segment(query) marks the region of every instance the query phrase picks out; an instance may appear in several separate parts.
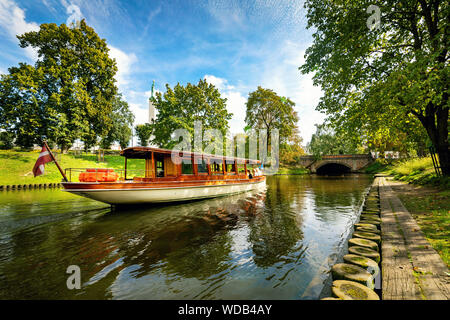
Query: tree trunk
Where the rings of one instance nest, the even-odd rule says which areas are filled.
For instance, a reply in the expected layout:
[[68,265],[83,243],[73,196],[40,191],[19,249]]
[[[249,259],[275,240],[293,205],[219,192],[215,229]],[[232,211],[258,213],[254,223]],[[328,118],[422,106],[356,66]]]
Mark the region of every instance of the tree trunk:
[[437,151],[442,172],[443,175],[448,177],[449,175],[450,177],[450,155],[448,147],[448,142],[447,145],[441,145],[437,147]]
[[444,176],[450,176],[450,158],[448,136],[448,126],[449,108],[444,104],[442,108],[438,108],[437,113],[437,144],[435,145],[438,153],[441,169]]
[[[450,176],[450,158],[448,138],[448,123],[449,109],[444,107],[437,107],[436,113],[426,112],[426,116],[420,115],[418,117],[422,124],[425,128],[429,137],[437,151],[439,162],[443,176]],[[426,107],[428,112],[431,109],[430,105]]]

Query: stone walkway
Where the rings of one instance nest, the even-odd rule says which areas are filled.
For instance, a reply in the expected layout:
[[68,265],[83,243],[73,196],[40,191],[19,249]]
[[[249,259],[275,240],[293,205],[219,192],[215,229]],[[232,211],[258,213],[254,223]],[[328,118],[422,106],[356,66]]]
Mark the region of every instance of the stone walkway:
[[382,251],[382,300],[450,300],[450,281],[449,270],[438,254],[431,246],[424,236],[418,225],[391,188],[391,182],[384,177],[377,177],[375,182],[379,185],[381,211]]

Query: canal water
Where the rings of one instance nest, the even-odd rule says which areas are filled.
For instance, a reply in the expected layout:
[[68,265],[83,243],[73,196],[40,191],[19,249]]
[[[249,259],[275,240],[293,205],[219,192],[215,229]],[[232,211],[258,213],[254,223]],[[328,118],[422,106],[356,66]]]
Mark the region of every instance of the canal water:
[[[357,220],[364,196],[373,178],[365,175],[349,175],[344,177],[299,176],[268,176],[266,187],[253,192],[207,200],[171,205],[151,206],[114,211],[104,204],[56,190],[5,191],[0,193],[0,299],[318,299],[329,284],[329,269],[344,254],[346,240],[352,232],[352,226]],[[66,283],[69,276],[66,272],[70,265],[79,266],[81,273],[81,289],[68,290]]]

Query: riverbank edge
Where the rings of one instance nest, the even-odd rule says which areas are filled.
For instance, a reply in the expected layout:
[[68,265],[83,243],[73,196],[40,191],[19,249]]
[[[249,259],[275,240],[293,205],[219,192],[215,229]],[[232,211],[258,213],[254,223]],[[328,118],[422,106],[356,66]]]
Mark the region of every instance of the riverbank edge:
[[0,191],[17,190],[26,190],[36,189],[57,188],[61,188],[63,184],[59,183],[42,183],[38,184],[24,184],[4,185],[0,185]]
[[[381,244],[381,221],[380,216],[381,212],[379,194],[379,180],[376,176],[364,198],[362,208],[356,223],[352,226],[352,230],[347,246],[348,254],[343,256],[344,263],[336,263],[331,269],[332,288],[331,289],[332,297],[325,297],[320,300],[380,300],[381,286],[381,272],[380,267],[382,259]],[[366,228],[372,228],[372,230],[363,230]]]

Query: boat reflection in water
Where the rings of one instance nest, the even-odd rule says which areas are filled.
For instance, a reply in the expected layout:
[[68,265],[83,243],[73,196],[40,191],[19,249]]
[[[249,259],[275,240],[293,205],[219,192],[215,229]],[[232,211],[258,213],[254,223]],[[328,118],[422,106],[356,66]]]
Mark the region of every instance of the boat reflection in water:
[[[267,185],[246,193],[173,205],[163,205],[115,211],[105,208],[71,214],[62,220],[56,220],[21,229],[4,227],[0,238],[0,298],[41,299],[238,299],[317,299],[328,276],[329,265],[333,263],[351,229],[365,189],[371,183],[369,178],[346,178],[331,180],[307,177],[268,177]],[[19,204],[13,218],[26,215],[25,210],[33,211],[33,221],[47,221],[43,218],[49,214],[49,206],[40,212],[36,198],[31,205]],[[54,192],[54,202],[60,198],[68,203],[68,211],[96,202],[57,191],[47,191]],[[81,272],[82,286],[81,290],[67,290],[66,283],[68,275],[66,271],[69,265],[79,265]],[[57,209],[63,213],[63,205]]]

